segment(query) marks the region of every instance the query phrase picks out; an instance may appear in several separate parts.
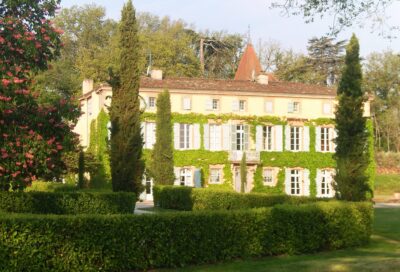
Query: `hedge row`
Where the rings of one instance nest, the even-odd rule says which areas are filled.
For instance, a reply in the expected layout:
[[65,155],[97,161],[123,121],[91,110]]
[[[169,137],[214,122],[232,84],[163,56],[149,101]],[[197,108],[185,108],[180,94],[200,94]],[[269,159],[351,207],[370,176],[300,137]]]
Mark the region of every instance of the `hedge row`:
[[185,210],[185,211],[196,210],[229,210],[253,208],[270,207],[279,204],[299,204],[310,203],[322,200],[326,201],[328,199],[321,199],[306,197],[299,197],[284,195],[269,195],[261,193],[254,193],[244,194],[231,191],[225,191],[221,190],[185,187],[186,186],[155,186],[153,193],[154,193],[154,202],[157,207],[168,209]]
[[242,257],[308,253],[362,245],[368,242],[371,232],[372,208],[370,203],[358,203],[320,202],[311,204],[297,205],[280,205],[270,208],[229,211],[212,211],[168,213],[151,215],[79,215],[75,216],[35,215],[14,214],[0,216],[0,271],[125,271],[165,267],[176,267],[192,264],[210,263]]
[[133,213],[135,206],[136,198],[135,194],[129,193],[111,193],[67,192],[63,193],[53,192],[0,192],[0,211],[10,213],[22,213],[45,214],[110,214]]

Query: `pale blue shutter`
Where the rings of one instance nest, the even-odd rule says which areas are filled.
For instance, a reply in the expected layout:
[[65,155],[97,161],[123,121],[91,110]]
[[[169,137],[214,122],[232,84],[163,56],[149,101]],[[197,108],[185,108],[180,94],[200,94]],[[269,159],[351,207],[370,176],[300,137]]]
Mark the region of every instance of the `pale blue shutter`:
[[194,187],[196,188],[200,188],[202,187],[201,178],[201,169],[195,169],[194,174]]

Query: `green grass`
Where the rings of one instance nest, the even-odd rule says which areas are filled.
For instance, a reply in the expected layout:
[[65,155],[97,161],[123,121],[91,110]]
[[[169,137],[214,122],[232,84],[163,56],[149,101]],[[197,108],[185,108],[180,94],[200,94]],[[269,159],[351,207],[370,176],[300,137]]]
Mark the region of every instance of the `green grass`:
[[242,272],[267,271],[288,272],[294,271],[298,272],[309,271],[369,271],[390,272],[400,271],[400,208],[383,208],[379,209],[375,209],[375,216],[374,229],[370,245],[358,248],[326,252],[310,255],[288,256],[269,257],[257,259],[243,260],[236,260],[229,263],[217,264],[183,268],[179,270],[175,269],[166,271],[179,271],[183,272],[206,271],[214,272],[219,271],[238,271]]
[[392,174],[384,174],[386,175],[381,174],[383,175],[378,175],[376,176],[375,187],[375,195],[393,195],[394,192],[400,192],[400,175]]

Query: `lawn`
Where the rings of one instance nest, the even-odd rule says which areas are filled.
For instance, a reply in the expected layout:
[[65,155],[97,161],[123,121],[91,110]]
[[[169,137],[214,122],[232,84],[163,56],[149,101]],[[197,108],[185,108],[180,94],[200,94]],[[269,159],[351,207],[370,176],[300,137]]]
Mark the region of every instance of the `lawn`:
[[393,199],[393,193],[397,191],[398,192],[400,192],[400,175],[392,174],[382,174],[376,176],[375,185],[375,189],[374,193],[375,197],[378,201],[381,200]]
[[371,242],[369,245],[359,248],[334,251],[335,252],[325,252],[312,255],[289,256],[269,257],[260,259],[238,260],[228,263],[183,268],[179,270],[175,269],[173,271],[187,272],[192,271],[239,271],[244,272],[249,271],[276,271],[280,272],[287,271],[294,271],[298,272],[305,271],[377,271],[381,272],[396,271],[400,271],[400,208],[383,208],[379,209],[375,209],[375,218],[374,229]]

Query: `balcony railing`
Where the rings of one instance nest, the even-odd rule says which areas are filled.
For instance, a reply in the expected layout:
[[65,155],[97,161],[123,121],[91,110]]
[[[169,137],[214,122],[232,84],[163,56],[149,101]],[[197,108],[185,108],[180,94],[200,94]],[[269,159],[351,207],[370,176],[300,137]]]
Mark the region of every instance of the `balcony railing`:
[[229,153],[229,159],[230,161],[235,163],[235,162],[239,163],[242,159],[243,153],[245,152],[246,154],[246,162],[249,163],[259,163],[260,161],[260,152],[256,151],[231,151]]

